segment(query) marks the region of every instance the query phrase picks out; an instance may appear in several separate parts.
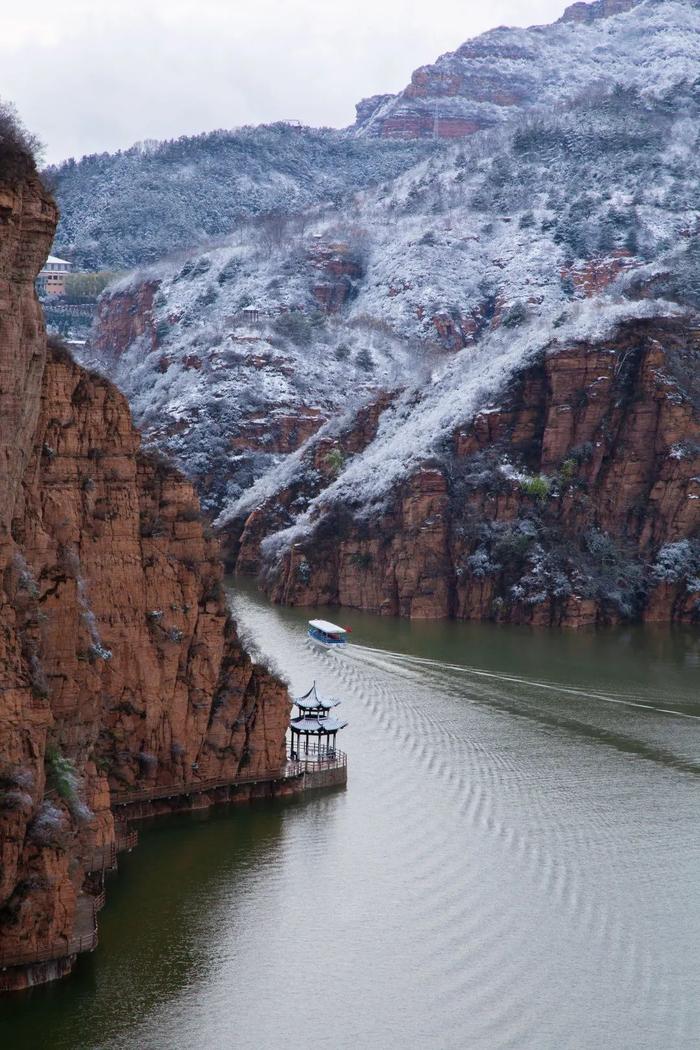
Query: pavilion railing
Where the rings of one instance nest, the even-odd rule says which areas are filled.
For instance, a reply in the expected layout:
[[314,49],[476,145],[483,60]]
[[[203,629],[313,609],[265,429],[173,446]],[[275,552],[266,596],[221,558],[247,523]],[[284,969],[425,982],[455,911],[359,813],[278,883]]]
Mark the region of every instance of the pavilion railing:
[[328,750],[324,748],[319,749],[314,747],[310,747],[308,753],[302,750],[294,760],[302,767],[302,772],[315,772],[340,768],[347,766],[347,755],[338,749]]

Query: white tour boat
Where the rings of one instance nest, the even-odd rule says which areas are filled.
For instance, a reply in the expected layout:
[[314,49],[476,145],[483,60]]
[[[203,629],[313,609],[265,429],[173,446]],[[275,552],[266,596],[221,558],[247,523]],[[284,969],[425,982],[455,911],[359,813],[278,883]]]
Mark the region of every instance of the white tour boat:
[[329,647],[335,647],[345,645],[346,641],[347,629],[324,620],[316,620],[309,620],[309,626],[308,633],[310,638],[319,644]]

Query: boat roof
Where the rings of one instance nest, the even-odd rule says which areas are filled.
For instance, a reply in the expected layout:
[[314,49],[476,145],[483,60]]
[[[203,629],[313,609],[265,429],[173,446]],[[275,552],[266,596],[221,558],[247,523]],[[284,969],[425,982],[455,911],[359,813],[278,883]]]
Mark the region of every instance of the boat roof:
[[327,621],[319,619],[309,620],[309,625],[314,628],[327,634],[345,634],[347,633],[346,629]]
[[341,701],[336,699],[331,698],[327,699],[320,697],[316,688],[316,683],[314,682],[311,688],[307,693],[293,701],[295,705],[304,710],[317,710],[319,709],[328,710],[339,705]]

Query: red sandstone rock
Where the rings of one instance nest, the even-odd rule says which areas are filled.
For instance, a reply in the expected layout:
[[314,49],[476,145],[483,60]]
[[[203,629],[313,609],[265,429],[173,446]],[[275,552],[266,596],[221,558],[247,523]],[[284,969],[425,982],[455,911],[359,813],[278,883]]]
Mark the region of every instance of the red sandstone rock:
[[580,265],[563,268],[561,272],[562,280],[570,280],[574,288],[583,292],[587,298],[592,298],[602,292],[623,272],[635,268],[639,263],[623,249],[616,249],[607,258],[590,260]]
[[[0,441],[0,959],[38,954],[46,947],[70,946],[91,880],[85,881],[95,854],[115,841],[109,790],[151,782],[176,786],[197,779],[279,768],[290,707],[285,687],[245,655],[225,604],[217,543],[205,535],[192,485],[159,458],[142,454],[125,399],[110,383],[78,367],[63,349],[48,350],[33,281],[53,238],[57,209],[37,179],[0,192]],[[3,971],[1,987],[19,987],[58,976],[70,969],[71,959]],[[67,788],[56,779],[57,760],[73,765]],[[124,324],[141,324],[141,314],[124,309]]]
[[329,314],[338,312],[351,298],[355,282],[363,276],[363,265],[357,254],[347,243],[319,243],[311,248],[308,254],[311,264],[318,273],[318,277],[312,286],[312,292],[321,307]]
[[143,338],[146,352],[155,351],[159,345],[153,319],[153,300],[160,284],[155,281],[147,281],[120,292],[113,292],[98,304],[94,335],[91,345],[98,356],[106,362],[115,360],[124,349],[130,346],[136,339]]
[[[585,573],[569,594],[547,594],[533,602],[510,591],[519,578],[507,564],[483,574],[469,562],[480,546],[478,523],[496,523],[501,527],[535,516],[547,534],[549,548],[577,551],[583,535],[593,529],[622,545],[639,564],[650,566],[663,545],[698,536],[700,527],[700,424],[691,389],[684,391],[680,369],[687,367],[686,383],[692,386],[698,337],[680,321],[628,322],[604,345],[576,343],[558,348],[519,375],[499,409],[486,411],[454,435],[453,451],[443,466],[427,464],[397,487],[382,517],[357,523],[349,513],[329,512],[310,540],[291,549],[266,582],[274,600],[295,604],[334,603],[417,618],[452,617],[574,626],[616,621],[622,614],[599,596],[585,593]],[[528,474],[549,476],[553,492],[541,503],[519,484],[495,470],[492,482],[459,489],[459,475],[476,455],[524,462]],[[688,622],[698,618],[698,595],[686,592],[682,584],[660,583],[647,568],[648,592],[639,613],[646,620]],[[245,524],[240,541],[240,569],[258,569],[263,537],[290,523],[280,518],[280,507],[300,497],[296,487],[257,509]],[[236,551],[234,526],[225,541]],[[320,484],[308,496],[323,491]]]
[[[593,3],[575,2],[553,26],[535,26],[528,30],[510,30],[502,26],[466,42],[455,51],[444,54],[433,63],[414,70],[409,85],[395,95],[384,95],[362,100],[357,106],[356,128],[361,133],[386,138],[462,139],[507,120],[513,108],[525,111],[556,105],[573,87],[572,67],[582,62],[582,52],[576,49],[574,34],[587,33],[577,23],[587,25],[631,10],[642,0],[597,0]],[[562,65],[552,58],[552,51],[542,47],[542,42],[553,37],[564,43]],[[609,65],[606,70],[598,69],[599,78],[614,81],[615,70]],[[549,91],[553,81],[557,86],[557,102]],[[567,54],[566,44],[572,45]]]

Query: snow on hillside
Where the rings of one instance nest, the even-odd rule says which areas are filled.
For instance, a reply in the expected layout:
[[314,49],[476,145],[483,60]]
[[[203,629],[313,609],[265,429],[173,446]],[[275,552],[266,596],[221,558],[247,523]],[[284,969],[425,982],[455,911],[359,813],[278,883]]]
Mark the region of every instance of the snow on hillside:
[[[568,340],[602,338],[621,319],[700,307],[700,162],[698,158],[700,84],[686,77],[698,6],[646,0],[624,18],[640,17],[638,67],[647,61],[649,20],[678,13],[679,25],[665,28],[654,45],[668,55],[649,66],[662,79],[639,90],[599,86],[594,62],[586,91],[572,102],[430,153],[394,178],[355,193],[340,205],[242,226],[238,235],[214,250],[136,273],[106,294],[101,310],[105,331],[96,333],[89,362],[108,371],[127,393],[147,438],[173,454],[200,485],[206,507],[218,514],[220,525],[250,510],[309,468],[302,450],[381,390],[403,391],[383,414],[376,439],[365,451],[347,459],[332,484],[309,506],[300,502],[290,536],[336,499],[363,511],[380,502],[401,477],[424,459],[439,456],[451,431],[497,397],[510,376],[538,353]],[[93,348],[109,344],[110,304],[151,281],[159,284],[150,320],[155,346],[144,333],[111,359]]]
[[[291,127],[283,124],[208,133],[167,142],[139,144],[123,152],[87,156],[47,169],[62,211],[54,250],[85,269],[116,269],[150,263],[176,251],[201,248],[229,235],[245,219],[274,211],[290,213],[316,205],[338,204],[354,191],[396,178],[427,154],[441,151],[440,139],[469,136],[475,131],[518,123],[524,113],[548,114],[597,85],[635,87],[643,97],[659,98],[684,79],[692,84],[697,76],[700,0],[644,0],[628,12],[589,21],[567,19],[555,24],[524,29],[499,28],[468,42],[414,73],[412,83],[401,93],[360,102],[357,127],[343,131]],[[620,4],[590,5],[590,11],[616,9]]]
[[565,18],[552,25],[526,29],[500,27],[471,40],[453,52],[442,55],[434,64],[415,70],[411,84],[396,96],[384,96],[374,108],[360,104],[357,130],[360,135],[400,138],[460,137],[477,128],[495,127],[513,120],[514,110],[545,112],[575,98],[595,81],[610,88],[615,83],[638,89],[644,96],[659,97],[684,78],[693,83],[697,74],[700,5],[697,0],[644,0],[632,9],[606,18],[591,5],[587,8],[597,16],[587,20]]
[[[276,229],[273,241],[265,240],[259,227],[250,227],[248,243],[229,245],[177,263],[165,263],[130,275],[111,287],[107,299],[119,300],[149,281],[158,284],[147,331],[111,360],[93,347],[86,350],[85,362],[110,374],[128,396],[135,416],[146,437],[175,457],[200,484],[205,508],[216,510],[273,465],[327,419],[351,404],[355,410],[379,389],[390,389],[402,383],[407,373],[421,374],[425,364],[410,343],[361,313],[342,322],[322,309],[318,299],[328,289],[349,298],[356,294],[361,280],[332,273],[334,267],[362,273],[363,241],[335,243],[329,223],[324,222],[325,236],[307,238],[294,229]],[[157,352],[151,351],[151,332],[157,340]]]
[[[346,467],[300,515],[294,527],[278,538],[286,542],[304,535],[323,508],[339,502],[353,509],[359,518],[377,514],[394,485],[428,459],[442,456],[445,446],[456,430],[479,411],[493,409],[496,398],[516,370],[528,365],[541,353],[580,340],[599,342],[611,337],[619,324],[627,320],[682,314],[682,309],[673,303],[657,301],[629,302],[606,297],[575,304],[553,341],[551,329],[532,322],[515,333],[503,329],[490,332],[475,349],[463,350],[433,374],[429,384],[412,384],[384,411],[376,438],[366,450],[349,459]],[[296,479],[298,470],[303,469],[303,449],[258,480],[221,514],[216,524],[222,526],[247,513]],[[326,437],[340,428],[329,425],[316,437]]]
[[54,250],[86,269],[115,269],[153,262],[177,250],[190,249],[230,234],[243,219],[275,210],[289,212],[325,202],[340,200],[348,191],[393,176],[412,164],[426,148],[416,143],[374,145],[329,129],[295,128],[282,124],[230,131],[220,131],[161,143],[139,144],[123,152],[87,156],[77,161],[72,159],[50,169],[46,173],[59,202],[61,215]]

